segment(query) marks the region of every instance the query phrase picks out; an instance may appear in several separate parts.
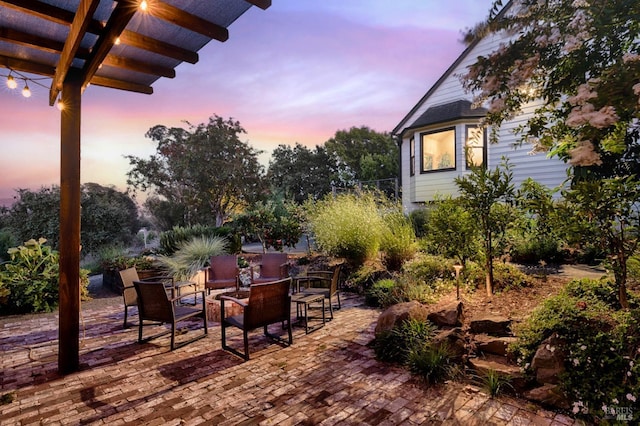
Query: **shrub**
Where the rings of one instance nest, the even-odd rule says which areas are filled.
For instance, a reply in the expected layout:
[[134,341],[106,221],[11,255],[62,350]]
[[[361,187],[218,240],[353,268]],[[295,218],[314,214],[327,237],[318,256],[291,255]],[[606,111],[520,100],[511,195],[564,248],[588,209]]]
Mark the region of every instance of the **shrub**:
[[171,256],[159,256],[158,261],[163,269],[177,280],[182,281],[190,280],[200,270],[209,263],[211,256],[219,255],[225,253],[227,248],[227,239],[220,237],[196,237],[185,244]]
[[374,258],[378,253],[384,227],[384,223],[378,211],[378,206],[372,194],[366,193],[360,195],[348,194],[342,194],[335,197],[328,197],[313,204],[306,204],[310,227],[315,237],[315,241],[319,249],[332,256],[344,258],[354,265],[362,265],[366,260]]
[[383,279],[373,284],[365,293],[365,303],[369,306],[378,307],[386,305],[385,301],[388,297],[392,289],[395,287],[396,283],[393,279]]
[[[513,265],[505,263],[496,263],[494,266],[494,291],[505,291],[532,286],[532,278]],[[463,271],[463,278],[475,288],[479,288],[485,285],[486,275],[484,268],[474,262],[469,262]]]
[[528,319],[517,328],[518,341],[509,348],[515,355],[519,364],[528,368],[537,348],[545,339],[553,334],[557,335],[562,345],[558,350],[565,354],[565,372],[560,378],[560,386],[573,404],[573,413],[602,419],[607,413],[607,406],[628,407],[635,406],[635,399],[640,397],[639,369],[640,323],[640,311],[636,298],[630,298],[631,310],[618,310],[617,291],[615,284],[606,279],[598,280],[581,279],[572,281],[557,295],[548,299],[534,311]]
[[387,362],[396,362],[401,364],[405,364],[411,351],[415,348],[420,347],[432,339],[436,330],[435,326],[425,320],[410,319],[405,321],[386,332],[379,334],[374,341],[374,352],[379,360]]
[[[3,308],[3,312],[16,314],[34,312],[50,312],[58,305],[59,291],[59,259],[58,252],[45,244],[46,240],[42,238],[37,241],[32,239],[20,246],[9,249],[10,260],[0,266],[0,304]],[[80,270],[81,287],[81,297],[87,297],[88,274],[86,270]]]
[[451,352],[446,344],[437,345],[433,344],[418,345],[411,349],[407,357],[407,364],[411,372],[425,380],[428,384],[432,384],[442,382],[454,376],[457,369],[451,358]]
[[155,257],[143,255],[132,256],[128,255],[126,250],[120,246],[109,246],[101,249],[98,254],[99,262],[103,271],[117,271],[129,268],[134,266],[139,270],[147,270],[156,268]]
[[8,249],[17,246],[18,242],[14,235],[7,229],[2,229],[0,232],[0,262],[7,261],[11,258],[8,253]]
[[200,225],[196,225],[188,227],[175,226],[171,230],[160,233],[159,245],[160,253],[166,256],[171,256],[186,243],[197,237],[223,237],[227,239],[228,245],[228,251],[231,253],[237,253],[241,251],[241,244],[240,237],[234,233],[232,229],[228,227],[219,227]]
[[414,230],[408,218],[399,211],[394,211],[384,216],[384,222],[386,226],[382,233],[381,245],[380,247],[383,252],[383,261],[387,268],[394,271],[399,270],[404,262],[410,259],[415,255],[417,248]]
[[558,239],[553,237],[546,237],[529,233],[522,237],[513,239],[511,242],[512,246],[509,254],[513,262],[532,265],[539,264],[540,260],[550,263],[559,263],[562,259],[562,255]]
[[429,211],[425,208],[420,208],[422,209],[415,210],[410,213],[409,217],[414,230],[415,235],[420,238],[424,237],[428,235],[428,227],[427,229],[429,215]]

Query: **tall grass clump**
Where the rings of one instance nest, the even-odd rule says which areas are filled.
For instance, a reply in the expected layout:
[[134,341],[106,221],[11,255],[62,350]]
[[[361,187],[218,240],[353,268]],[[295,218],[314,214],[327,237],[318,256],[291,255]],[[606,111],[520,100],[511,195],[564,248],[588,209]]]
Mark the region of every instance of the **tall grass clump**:
[[329,196],[318,202],[307,204],[307,214],[309,221],[309,225],[314,235],[316,243],[321,251],[333,256],[344,258],[353,265],[362,265],[366,260],[373,259],[378,253],[385,224],[378,210],[378,206],[373,195],[369,193],[356,194],[342,194],[335,197]]
[[222,237],[214,236],[212,237],[197,237],[192,239],[184,244],[171,256],[161,256],[157,259],[161,265],[162,269],[172,276],[177,280],[190,280],[201,269],[209,263],[210,257],[226,253],[228,245],[227,240]]
[[388,212],[384,215],[383,220],[386,226],[383,230],[380,249],[383,251],[383,262],[388,269],[394,271],[400,270],[403,264],[414,256],[417,250],[416,236],[410,219],[399,210]]

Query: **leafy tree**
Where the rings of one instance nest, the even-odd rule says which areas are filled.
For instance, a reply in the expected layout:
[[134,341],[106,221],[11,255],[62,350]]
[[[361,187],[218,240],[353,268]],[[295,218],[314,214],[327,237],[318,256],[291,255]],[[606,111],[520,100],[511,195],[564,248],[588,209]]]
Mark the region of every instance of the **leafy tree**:
[[248,205],[259,196],[263,189],[263,169],[258,160],[259,152],[240,140],[239,135],[245,132],[239,122],[214,115],[210,117],[208,123],[202,123],[196,126],[186,122],[189,128],[170,128],[160,125],[155,126],[148,131],[146,136],[157,143],[156,154],[147,159],[131,156],[127,156],[132,167],[128,174],[127,184],[135,190],[151,190],[153,194],[169,202],[173,206],[182,206],[184,210],[181,226],[190,225],[196,223],[222,225],[233,212]]
[[640,107],[640,3],[621,0],[603,2],[580,0],[565,0],[549,1],[525,0],[509,3],[511,9],[499,14],[503,1],[496,0],[488,21],[480,24],[467,35],[468,40],[494,34],[506,34],[512,36],[494,52],[479,57],[462,80],[465,87],[474,92],[478,103],[487,102],[489,107],[486,123],[492,126],[492,137],[496,139],[498,128],[502,123],[520,112],[525,104],[536,100],[536,110],[518,130],[522,140],[534,143],[535,149],[549,150],[575,167],[576,177],[625,175],[638,172],[639,147],[638,140],[639,124],[637,120]]
[[493,258],[500,253],[497,241],[505,232],[512,218],[508,204],[512,202],[514,195],[511,167],[506,159],[502,164],[496,167],[493,171],[483,167],[474,167],[469,175],[455,178],[455,182],[461,194],[461,203],[478,223],[482,236],[484,248],[486,280],[486,288],[487,296],[492,297],[494,280],[493,273]]
[[365,126],[351,128],[347,130],[338,130],[334,137],[328,140],[325,144],[328,153],[337,159],[338,183],[344,186],[351,185],[358,181],[366,181],[393,178],[398,176],[398,145],[388,133],[379,133]]
[[[119,191],[113,187],[107,187],[94,183],[82,184],[81,191],[81,241],[84,253],[96,252],[99,248],[106,245],[129,244],[132,240],[139,227],[137,207],[134,201],[125,193]],[[58,247],[59,237],[59,222],[60,188],[56,185],[49,187],[44,187],[37,191],[32,191],[25,189],[18,190],[17,200],[5,215],[4,223],[14,236],[20,241],[26,241],[35,238],[46,238],[54,249]]]
[[331,192],[331,184],[335,167],[335,162],[324,147],[316,146],[314,151],[298,143],[292,148],[285,145],[280,145],[274,150],[269,165],[267,176],[268,180],[276,192],[280,192],[288,199],[292,199],[298,203],[302,203],[309,198],[318,199]]

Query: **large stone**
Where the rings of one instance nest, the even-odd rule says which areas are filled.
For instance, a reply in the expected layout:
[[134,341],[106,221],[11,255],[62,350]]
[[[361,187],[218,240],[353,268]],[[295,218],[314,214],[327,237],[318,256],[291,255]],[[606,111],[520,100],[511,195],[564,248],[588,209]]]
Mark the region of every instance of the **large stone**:
[[501,356],[508,356],[508,345],[518,340],[514,337],[502,337],[490,336],[486,334],[476,334],[473,338],[477,351],[485,354],[488,353]]
[[375,330],[376,336],[386,331],[389,331],[401,323],[410,319],[414,319],[426,321],[428,313],[427,307],[416,301],[411,301],[409,302],[399,303],[388,308],[379,316]]
[[456,327],[462,325],[463,318],[463,306],[462,302],[454,302],[444,306],[436,311],[429,313],[428,319],[434,323],[439,326],[451,326]]
[[475,318],[470,321],[470,332],[476,334],[486,334],[494,336],[511,336],[511,322],[508,318],[492,315]]
[[494,357],[496,358],[489,359],[473,358],[468,360],[471,368],[475,370],[478,376],[483,377],[487,375],[491,371],[499,373],[506,378],[517,393],[522,392],[528,385],[526,377],[519,367],[515,365],[509,364],[505,358]]
[[568,409],[569,405],[568,401],[558,386],[553,384],[545,384],[546,385],[526,391],[523,395],[526,399],[542,404],[564,409]]
[[451,353],[452,358],[457,361],[462,361],[467,354],[467,349],[464,334],[460,328],[453,328],[455,329],[444,330],[438,333],[433,339],[433,344],[438,346],[442,345],[446,345]]
[[554,333],[553,335],[543,341],[537,349],[532,361],[531,366],[536,375],[536,381],[541,384],[555,384],[559,383],[559,375],[565,371],[564,363],[565,359],[565,354],[562,349],[565,342]]

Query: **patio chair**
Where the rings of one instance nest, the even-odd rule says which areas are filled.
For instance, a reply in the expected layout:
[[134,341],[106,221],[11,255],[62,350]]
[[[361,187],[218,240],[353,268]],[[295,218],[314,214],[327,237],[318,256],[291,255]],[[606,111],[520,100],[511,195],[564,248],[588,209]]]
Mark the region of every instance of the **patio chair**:
[[[291,278],[281,280],[250,285],[249,298],[247,302],[228,296],[220,296],[221,310],[221,330],[222,348],[248,361],[249,359],[248,332],[260,327],[264,327],[264,335],[290,346],[293,342],[291,322],[291,297],[289,293]],[[226,343],[226,328],[232,326],[243,330],[244,348],[244,353],[230,347]],[[285,321],[288,332],[288,341],[268,332],[268,325],[279,323],[285,328]],[[244,309],[242,314],[225,318],[225,305],[227,301],[241,305]]]
[[156,277],[140,280],[136,267],[133,267],[118,271],[123,285],[124,318],[123,328],[128,328],[129,324],[127,323],[128,315],[128,308],[130,307],[137,306],[137,296],[133,281],[163,281],[166,290],[169,291],[173,288],[173,278],[168,276]]
[[[190,293],[171,298],[168,296],[162,281],[134,281],[134,286],[137,294],[139,317],[139,325],[138,342],[142,343],[161,336],[171,333],[171,341],[170,346],[172,350],[204,337],[208,334],[206,309],[206,304],[204,303],[199,307],[186,306],[176,303],[181,298],[192,296],[197,299],[197,293],[201,293],[204,302],[204,290]],[[204,334],[198,335],[178,345],[175,344],[176,325],[178,322],[201,315],[204,323]],[[171,330],[166,331],[143,339],[143,326],[164,324],[165,323],[171,324]],[[145,323],[145,321],[153,321],[150,323]]]
[[264,253],[259,264],[254,266],[259,267],[259,273],[258,275],[252,266],[251,271],[251,284],[270,282],[283,279],[289,277],[289,272],[288,255],[285,253]]
[[339,281],[343,264],[339,264],[334,267],[333,271],[309,271],[305,277],[298,277],[298,286],[303,285],[305,289],[301,290],[303,294],[324,294],[325,298],[328,299],[328,305],[330,313],[329,321],[333,319],[333,312],[334,308],[332,303],[334,296],[337,300],[338,305],[336,310],[341,308]]
[[233,287],[237,290],[239,289],[239,271],[237,255],[219,255],[211,257],[209,266],[204,269],[205,273],[205,288],[209,295],[211,290],[223,289]]

